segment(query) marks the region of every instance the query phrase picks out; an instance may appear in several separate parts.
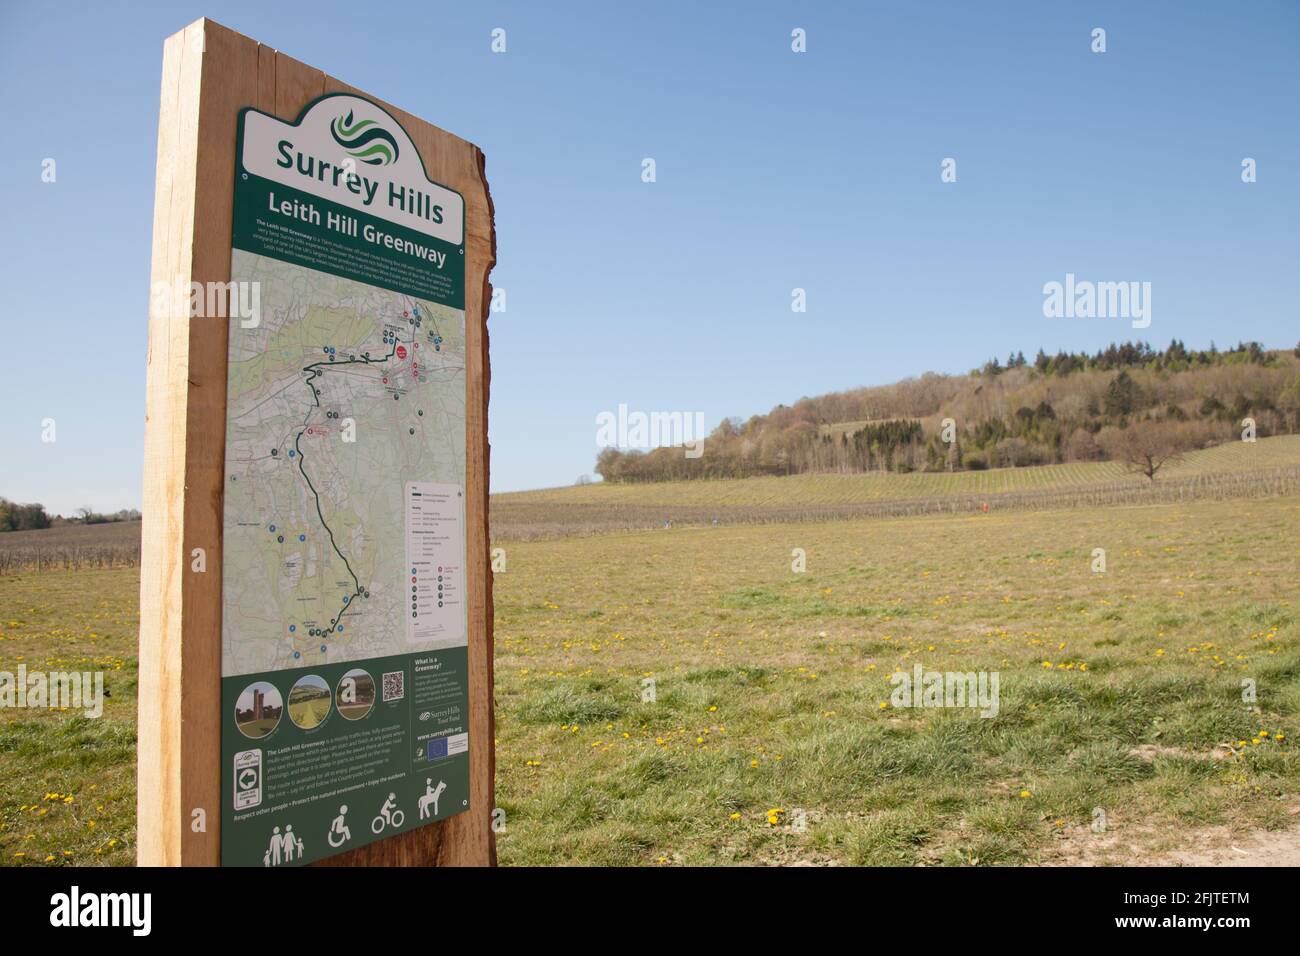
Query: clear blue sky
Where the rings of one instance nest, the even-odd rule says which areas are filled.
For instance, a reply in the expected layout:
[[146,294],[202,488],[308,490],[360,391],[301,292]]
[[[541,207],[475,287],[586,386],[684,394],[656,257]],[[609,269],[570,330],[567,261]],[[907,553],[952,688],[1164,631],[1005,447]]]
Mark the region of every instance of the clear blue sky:
[[[1162,346],[1175,336],[1193,347],[1256,338],[1272,348],[1296,344],[1300,246],[1300,3],[1277,0],[1250,3],[569,4],[565,3],[210,3],[4,3],[0,8],[0,84],[7,105],[0,175],[4,228],[0,322],[0,494],[67,513],[83,503],[106,510],[139,505],[154,162],[162,39],[204,14],[479,143],[486,152],[500,243],[494,282],[507,290],[508,311],[491,317],[493,490],[568,484],[594,464],[596,414],[625,402],[634,409],[703,411],[708,425],[808,395],[934,371],[967,371],[996,353],[1087,348],[1141,335]],[[1091,279],[1153,282],[1153,324],[1140,334],[1122,320],[1044,319],[1041,286],[1070,272]],[[808,313],[791,314],[791,288],[807,289]],[[1259,182],[1240,182],[1241,158],[1257,159]],[[492,28],[507,29],[508,53],[489,52]],[[807,29],[808,53],[790,52],[791,28]],[[958,183],[940,183],[939,162],[957,159]],[[40,443],[40,420],[57,420],[58,443]],[[56,185],[39,181],[44,157],[58,160]],[[1089,32],[1106,28],[1108,52],[1091,53]],[[641,158],[656,159],[658,182],[640,182]]]

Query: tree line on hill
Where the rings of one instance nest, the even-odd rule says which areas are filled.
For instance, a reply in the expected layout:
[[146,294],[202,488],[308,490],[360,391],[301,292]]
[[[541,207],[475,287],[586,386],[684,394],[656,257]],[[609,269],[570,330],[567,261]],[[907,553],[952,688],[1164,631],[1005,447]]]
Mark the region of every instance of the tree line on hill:
[[1255,341],[1227,349],[1192,350],[1176,339],[1162,352],[1143,342],[1114,344],[1094,354],[1039,351],[1032,363],[1017,351],[1004,364],[996,358],[966,375],[927,374],[886,386],[866,387],[809,398],[746,420],[727,418],[705,439],[701,455],[687,458],[681,446],[648,450],[602,448],[595,468],[605,481],[633,482],[798,474],[977,470],[1079,461],[1119,460],[1154,478],[1160,464],[1192,449],[1212,446],[1239,437],[1249,417],[1259,437],[1300,431],[1300,351],[1267,350]]
[[0,497],[0,532],[42,529],[69,523],[84,524],[96,524],[140,520],[141,512],[135,509],[122,509],[113,513],[99,513],[88,507],[79,508],[74,518],[67,518],[49,514],[42,504],[34,503],[21,504]]

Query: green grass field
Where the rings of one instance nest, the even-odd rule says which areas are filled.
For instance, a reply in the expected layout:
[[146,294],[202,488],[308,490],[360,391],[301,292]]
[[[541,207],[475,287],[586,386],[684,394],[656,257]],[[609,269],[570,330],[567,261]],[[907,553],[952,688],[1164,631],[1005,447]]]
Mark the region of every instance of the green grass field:
[[[1104,840],[1090,829],[1098,807],[1108,822],[1104,862],[1142,859],[1215,825],[1237,832],[1280,829],[1295,822],[1300,766],[1291,742],[1300,731],[1300,649],[1295,602],[1300,553],[1300,499],[1285,497],[1096,509],[664,530],[506,544],[509,571],[496,577],[498,802],[506,814],[497,849],[504,864],[1020,863],[1071,859]],[[0,859],[7,864],[130,863],[133,859],[136,570],[0,575],[0,668],[106,668],[109,697],[103,719],[28,710],[0,710]],[[986,720],[965,709],[900,709],[890,704],[890,673],[921,663],[927,670],[999,672],[1000,715]],[[1242,678],[1254,680],[1258,703],[1242,702]],[[807,552],[806,573],[790,570],[794,548]],[[1089,569],[1098,547],[1106,549],[1106,573]],[[646,679],[654,680],[654,701],[643,701]]]
[[290,693],[287,708],[290,719],[300,728],[311,729],[319,725],[329,716],[332,706],[332,694],[326,689],[307,686],[305,687],[295,687]]
[[95,864],[132,865],[135,857],[135,745],[139,571],[126,569],[0,576],[0,671],[15,673],[24,662],[32,670],[104,670],[106,698],[100,719],[50,710],[5,708],[0,715],[0,863]]
[[[1300,656],[1295,609],[1300,503],[1293,498],[1089,511],[662,531],[513,545],[506,574],[497,577],[498,795],[508,817],[499,852],[508,863],[1008,863],[1050,859],[1065,840],[1087,841],[1095,807],[1105,810],[1112,835],[1142,834],[1142,847],[1167,845],[1188,830],[1213,824],[1270,829],[1291,820],[1300,767],[1291,747],[1300,700]],[[890,706],[889,674],[919,663],[932,670],[998,670],[1002,708],[996,720],[948,710],[900,710]],[[1242,703],[1242,677],[1258,682],[1258,709]],[[807,572],[791,572],[793,548],[807,551]],[[1096,547],[1107,549],[1107,572],[1089,569]],[[642,679],[656,681],[656,703],[641,702]],[[798,809],[809,823],[804,833],[788,828]]]

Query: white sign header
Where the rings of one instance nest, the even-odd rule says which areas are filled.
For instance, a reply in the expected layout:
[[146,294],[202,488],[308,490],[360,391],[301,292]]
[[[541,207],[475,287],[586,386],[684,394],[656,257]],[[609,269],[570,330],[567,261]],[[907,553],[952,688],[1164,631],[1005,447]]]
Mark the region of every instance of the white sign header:
[[348,94],[327,95],[311,105],[295,125],[250,108],[245,117],[242,162],[245,172],[327,199],[458,246],[464,242],[464,201],[459,194],[428,179],[418,152],[402,126],[382,108],[368,100]]

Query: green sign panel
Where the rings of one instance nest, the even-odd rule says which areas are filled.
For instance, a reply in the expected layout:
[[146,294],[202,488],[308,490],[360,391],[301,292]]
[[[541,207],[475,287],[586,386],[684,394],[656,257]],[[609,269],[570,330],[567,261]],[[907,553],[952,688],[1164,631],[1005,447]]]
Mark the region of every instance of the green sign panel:
[[464,204],[461,195],[428,179],[420,155],[403,127],[379,105],[351,94],[318,98],[291,124],[251,108],[241,112],[237,152],[231,280],[242,306],[230,326],[224,505],[222,663],[222,864],[278,867],[306,863],[463,812],[469,805],[465,440]]

